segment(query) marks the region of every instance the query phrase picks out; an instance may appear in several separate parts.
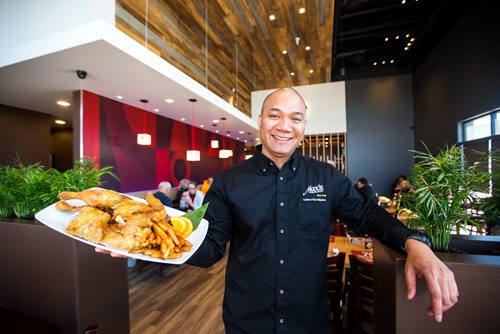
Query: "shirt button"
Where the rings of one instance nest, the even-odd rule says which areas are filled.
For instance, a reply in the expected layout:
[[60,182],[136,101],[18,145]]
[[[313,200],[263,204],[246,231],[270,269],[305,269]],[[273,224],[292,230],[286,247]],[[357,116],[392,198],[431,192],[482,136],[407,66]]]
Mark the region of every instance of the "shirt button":
[[282,324],[284,323],[284,319],[282,318],[278,321]]
[[263,172],[267,171],[265,170],[267,169],[263,168]]
[[284,290],[282,289],[278,292],[280,292],[280,294],[284,294]]
[[280,232],[280,234],[283,234],[284,233],[284,229],[281,229]]
[[280,180],[283,180],[283,177],[281,175]]
[[282,206],[283,208],[284,204],[283,201],[282,203],[281,201],[280,206]]
[[296,169],[295,167],[292,168],[294,172]]
[[284,260],[280,260],[279,262],[280,264],[284,264]]

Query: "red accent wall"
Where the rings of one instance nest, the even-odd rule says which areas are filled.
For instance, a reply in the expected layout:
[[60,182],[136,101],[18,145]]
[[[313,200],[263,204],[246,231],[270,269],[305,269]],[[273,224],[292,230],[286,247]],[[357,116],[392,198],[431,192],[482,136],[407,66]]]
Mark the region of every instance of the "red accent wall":
[[[217,138],[222,143],[222,136],[197,128],[195,130],[195,148],[201,150],[201,162],[186,162],[186,150],[190,149],[191,139],[191,127],[184,123],[160,116],[150,112],[97,95],[87,91],[83,91],[83,148],[84,156],[95,157],[101,166],[113,166],[119,181],[109,177],[105,178],[105,187],[123,192],[130,192],[156,188],[158,183],[162,181],[169,181],[176,187],[181,179],[185,178],[201,182],[209,175],[215,176],[224,169],[239,161],[244,159],[244,143],[225,137],[226,147],[233,149],[234,154],[231,159],[218,159],[218,149],[210,149],[210,140]],[[152,143],[149,147],[136,144],[137,133],[148,132],[152,137]]]

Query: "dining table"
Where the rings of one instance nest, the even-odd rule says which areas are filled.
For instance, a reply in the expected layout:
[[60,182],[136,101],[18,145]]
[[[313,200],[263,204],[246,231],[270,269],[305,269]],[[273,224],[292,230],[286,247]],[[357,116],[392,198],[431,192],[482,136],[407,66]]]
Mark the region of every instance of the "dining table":
[[[349,255],[355,255],[365,261],[369,262],[373,262],[373,248],[369,246],[374,244],[370,238],[356,238],[341,236],[331,236],[330,239],[328,251],[328,256],[334,256],[337,252],[342,252],[346,253],[345,264],[346,268],[350,266]],[[365,242],[361,242],[365,239]]]

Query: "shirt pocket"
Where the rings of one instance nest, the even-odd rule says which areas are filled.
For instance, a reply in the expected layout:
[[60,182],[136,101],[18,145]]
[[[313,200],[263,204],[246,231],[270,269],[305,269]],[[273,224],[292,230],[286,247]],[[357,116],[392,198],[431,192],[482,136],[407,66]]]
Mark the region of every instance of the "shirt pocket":
[[299,203],[299,218],[298,231],[300,239],[311,239],[324,240],[328,239],[331,215],[328,203],[307,202]]

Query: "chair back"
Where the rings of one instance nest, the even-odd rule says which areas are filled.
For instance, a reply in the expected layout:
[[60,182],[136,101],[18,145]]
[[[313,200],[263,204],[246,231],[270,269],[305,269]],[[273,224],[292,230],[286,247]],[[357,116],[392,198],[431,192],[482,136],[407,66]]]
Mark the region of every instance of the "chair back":
[[342,308],[344,292],[343,294],[343,276],[346,253],[341,252],[335,256],[327,257],[326,266],[326,290],[329,306],[329,320],[334,327],[336,333],[341,331],[342,325]]
[[354,255],[349,255],[350,269],[350,285],[349,294],[350,304],[349,308],[351,313],[351,322],[354,328],[353,333],[373,332],[374,306],[374,295],[373,272],[373,264]]

